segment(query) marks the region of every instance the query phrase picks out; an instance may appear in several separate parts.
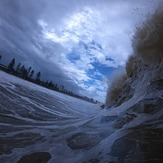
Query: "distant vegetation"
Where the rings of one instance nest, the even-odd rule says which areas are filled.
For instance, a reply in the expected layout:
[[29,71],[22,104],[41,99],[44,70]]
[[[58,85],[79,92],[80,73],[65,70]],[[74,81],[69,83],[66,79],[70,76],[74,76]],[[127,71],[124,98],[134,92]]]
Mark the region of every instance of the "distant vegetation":
[[[42,86],[47,88],[53,90],[64,93],[65,94],[81,99],[92,103],[99,103],[98,101],[93,99],[86,96],[82,96],[75,93],[71,91],[66,90],[64,86],[63,85],[59,85],[55,83],[52,81],[45,81],[41,80],[41,72],[35,72],[33,68],[32,70],[32,67],[27,67],[21,63],[18,63],[16,66],[16,60],[17,59],[13,58],[8,65],[9,66],[6,66],[2,64],[0,64],[0,70],[2,70],[6,72],[16,76],[20,78],[22,78],[26,80]],[[2,55],[0,55],[0,60],[2,59]]]
[[[150,81],[159,80],[163,79],[163,11],[162,9],[158,9],[151,17],[147,19],[141,27],[137,28],[136,32],[133,38],[132,43],[134,54],[134,55],[129,56],[128,60],[126,63],[126,72],[125,72],[118,77],[114,79],[113,80],[108,89],[105,105],[105,107],[111,106],[114,105],[118,106],[120,105],[125,101],[131,98],[133,95],[134,90],[131,87],[131,82],[132,82],[134,86],[134,82],[139,79],[139,80],[143,80],[143,78],[139,78],[140,73],[145,72],[142,77],[147,76],[146,72],[150,72],[146,78],[144,79],[151,79],[148,81],[150,84]],[[147,85],[147,81],[143,81],[146,83]],[[154,71],[152,73],[152,70],[156,70]]]

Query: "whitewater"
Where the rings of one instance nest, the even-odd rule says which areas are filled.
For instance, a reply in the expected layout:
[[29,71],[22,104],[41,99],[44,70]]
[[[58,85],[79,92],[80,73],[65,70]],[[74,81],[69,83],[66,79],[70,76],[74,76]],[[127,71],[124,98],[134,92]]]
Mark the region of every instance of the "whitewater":
[[[163,134],[162,130],[163,126],[162,121],[162,97],[160,93],[160,99],[154,101],[159,104],[157,109],[151,109],[144,112],[141,108],[142,105],[141,100],[145,97],[138,96],[134,97],[129,100],[120,108],[118,107],[107,110],[101,110],[99,104],[93,104],[61,93],[55,92],[18,78],[1,71],[0,72],[0,131],[0,162],[7,163],[19,163],[27,161],[34,162],[62,163],[69,162],[73,163],[94,162],[137,162],[153,160],[163,160],[162,155],[162,139]],[[135,104],[139,106],[137,111]],[[145,100],[149,103],[150,103],[150,100]],[[156,136],[158,140],[154,140]],[[151,151],[152,150],[152,155],[150,155]]]

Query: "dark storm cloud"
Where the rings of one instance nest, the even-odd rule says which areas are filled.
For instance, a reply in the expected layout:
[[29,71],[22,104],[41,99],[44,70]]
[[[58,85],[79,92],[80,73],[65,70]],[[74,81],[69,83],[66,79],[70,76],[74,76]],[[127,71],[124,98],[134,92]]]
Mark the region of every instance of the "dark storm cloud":
[[[42,72],[42,78],[45,79],[52,80],[60,84],[63,84],[67,86],[67,88],[78,87],[67,75],[64,71],[55,64],[50,61],[51,55],[55,53],[56,56],[58,52],[64,51],[64,48],[60,45],[50,41],[45,41],[45,37],[44,39],[41,26],[38,23],[38,21],[43,15],[45,8],[49,8],[43,1],[23,0],[2,0],[0,3],[0,51],[3,57],[5,63],[9,62],[14,56],[17,62],[21,62],[28,66],[32,66],[32,68]],[[44,17],[49,17],[45,13]]]

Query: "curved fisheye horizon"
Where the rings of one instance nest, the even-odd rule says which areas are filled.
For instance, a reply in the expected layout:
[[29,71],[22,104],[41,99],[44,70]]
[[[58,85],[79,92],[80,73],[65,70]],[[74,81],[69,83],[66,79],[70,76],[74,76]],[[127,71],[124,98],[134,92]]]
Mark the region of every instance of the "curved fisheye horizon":
[[41,71],[41,78],[47,80],[62,84],[67,89],[81,95],[86,95],[102,102],[105,101],[107,87],[107,83],[111,81],[113,72],[123,68],[128,57],[132,52],[131,42],[133,34],[137,26],[141,24],[148,15],[153,13],[153,11],[159,6],[159,1],[146,0],[140,1],[120,1],[105,0],[99,1],[77,1],[70,0],[68,4],[66,0],[56,1],[49,0],[49,1],[38,0],[34,1],[31,0],[27,1],[14,0],[16,1],[5,0],[0,1],[0,10],[1,14],[0,23],[1,27],[0,52],[3,57],[2,58],[1,62],[7,65],[13,57],[16,58],[17,64],[20,62],[29,67],[30,66],[37,71]]
[[5,163],[122,163],[163,162],[163,45],[163,4],[161,0],[69,0],[0,0],[0,131],[0,162]]

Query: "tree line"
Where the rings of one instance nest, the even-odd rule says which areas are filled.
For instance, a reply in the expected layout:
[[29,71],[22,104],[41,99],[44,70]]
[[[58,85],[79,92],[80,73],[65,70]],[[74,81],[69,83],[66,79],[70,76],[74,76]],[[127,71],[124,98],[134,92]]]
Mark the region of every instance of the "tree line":
[[[62,85],[59,85],[55,83],[52,81],[45,81],[41,80],[41,72],[35,72],[35,71],[31,66],[27,67],[23,64],[19,62],[16,66],[16,60],[14,57],[7,66],[5,66],[2,64],[0,64],[0,69],[6,72],[16,76],[22,78],[26,80],[42,86],[52,90],[58,91],[71,96],[93,103],[98,103],[98,101],[93,99],[86,96],[82,96],[75,93],[71,91],[64,89],[66,88]],[[1,61],[2,57],[0,54],[0,59]]]

